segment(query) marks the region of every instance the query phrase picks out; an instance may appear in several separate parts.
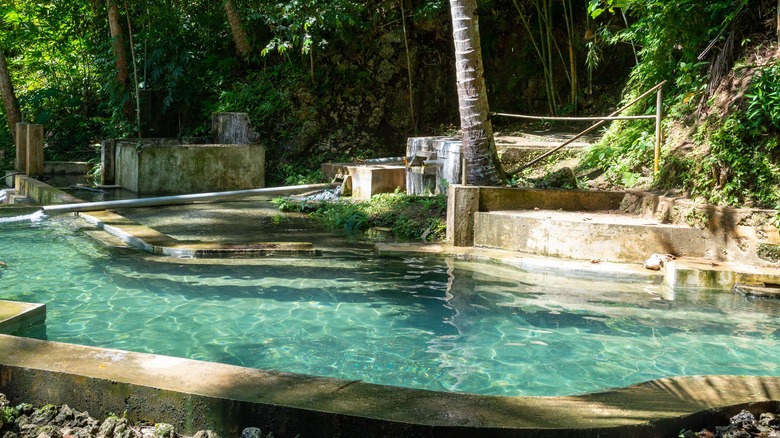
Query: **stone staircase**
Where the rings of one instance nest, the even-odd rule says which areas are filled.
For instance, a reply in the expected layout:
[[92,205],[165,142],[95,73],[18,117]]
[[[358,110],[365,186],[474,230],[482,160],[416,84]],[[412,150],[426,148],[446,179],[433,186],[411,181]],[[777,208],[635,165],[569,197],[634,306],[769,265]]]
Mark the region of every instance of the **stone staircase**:
[[668,198],[644,192],[614,192],[496,188],[461,186],[451,186],[449,194],[448,225],[448,240],[456,246],[508,251],[521,257],[538,256],[595,263],[605,262],[641,265],[653,254],[671,254],[677,259],[664,268],[667,281],[672,286],[730,288],[738,283],[780,285],[780,234],[775,226],[767,225],[775,211],[750,209],[738,209],[701,205],[679,198]]
[[712,258],[717,247],[709,238],[707,231],[683,225],[663,224],[654,219],[616,211],[587,211],[583,212],[550,210],[502,211],[479,212],[475,214],[474,246],[501,249],[557,258],[625,263],[643,263],[651,254],[658,253],[680,256]]

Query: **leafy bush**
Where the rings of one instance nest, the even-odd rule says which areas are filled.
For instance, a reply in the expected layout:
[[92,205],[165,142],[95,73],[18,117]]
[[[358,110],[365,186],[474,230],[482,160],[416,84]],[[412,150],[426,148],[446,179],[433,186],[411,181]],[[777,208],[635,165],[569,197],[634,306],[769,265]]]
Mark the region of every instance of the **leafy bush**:
[[582,166],[588,168],[604,168],[607,180],[620,185],[628,187],[636,185],[642,177],[651,177],[653,165],[655,138],[653,124],[649,121],[643,120],[641,121],[622,121],[613,123],[599,142],[589,149],[585,154],[581,162]]
[[752,81],[747,94],[745,95],[747,102],[747,107],[745,112],[749,127],[753,130],[755,134],[761,134],[769,131],[780,132],[780,64],[776,63],[768,67],[758,70]]
[[405,239],[422,240],[443,240],[446,229],[446,198],[442,195],[424,197],[396,193],[376,195],[369,200],[364,202],[343,201],[319,204],[313,215],[329,226],[349,232],[357,232],[364,231],[371,227],[390,228],[395,236]]

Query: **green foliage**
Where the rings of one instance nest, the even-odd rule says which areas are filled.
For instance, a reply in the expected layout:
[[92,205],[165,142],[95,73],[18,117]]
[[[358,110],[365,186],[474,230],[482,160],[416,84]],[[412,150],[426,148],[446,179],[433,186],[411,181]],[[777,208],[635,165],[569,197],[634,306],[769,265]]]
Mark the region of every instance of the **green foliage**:
[[336,229],[341,229],[349,233],[364,231],[369,228],[370,224],[368,215],[363,210],[363,205],[359,203],[355,203],[348,201],[341,201],[337,202],[320,204],[313,215],[325,224]]
[[758,70],[752,81],[748,92],[745,96],[747,103],[747,107],[745,113],[750,129],[757,134],[762,134],[769,131],[774,132],[780,131],[780,64],[775,63],[767,67]]
[[[774,207],[780,204],[780,172],[776,133],[780,131],[780,67],[775,64],[758,70],[745,97],[745,106],[733,105],[725,115],[696,121],[699,125],[693,139],[698,148],[692,155],[681,155],[666,151],[662,157],[662,168],[654,183],[657,187],[684,187],[690,195],[714,204]],[[709,80],[709,58],[700,55],[711,42],[723,37],[723,31],[732,25],[731,32],[737,32],[734,21],[747,2],[688,0],[673,2],[660,2],[649,0],[591,0],[589,10],[594,17],[607,13],[624,14],[634,18],[629,27],[619,31],[607,30],[611,42],[631,42],[639,47],[639,64],[632,70],[625,99],[631,99],[662,80],[670,80],[665,92],[666,113],[679,121],[694,121]],[[587,154],[583,164],[588,167],[605,169],[608,180],[628,187],[650,175],[654,127],[651,123],[616,122],[611,125],[601,142]],[[647,105],[639,106],[629,113],[646,113],[654,109],[649,98]],[[757,14],[754,10],[746,9],[746,13]]]
[[15,160],[15,146],[11,134],[7,128],[8,124],[7,119],[4,113],[0,112],[0,169],[13,169]]
[[[591,0],[589,4],[590,15],[597,17],[607,12],[633,17],[629,27],[618,30],[606,28],[600,32],[611,44],[629,43],[639,48],[637,54],[640,62],[631,70],[627,99],[637,96],[654,85],[664,80],[672,81],[671,102],[681,97],[675,97],[681,91],[687,101],[691,101],[689,93],[701,93],[706,79],[704,75],[707,64],[698,60],[698,56],[710,41],[727,25],[732,21],[740,9],[730,1],[686,0],[671,2],[663,2],[652,0]],[[633,112],[642,113],[642,107],[637,107]],[[741,0],[740,5],[748,1]]]
[[276,52],[282,55],[294,48],[300,48],[302,53],[307,54],[314,48],[324,48],[328,43],[328,36],[350,27],[355,26],[361,22],[361,14],[364,8],[364,3],[342,0],[317,1],[313,0],[297,0],[282,2],[264,0],[258,1],[256,6],[247,11],[246,17],[250,19],[264,22],[273,29],[273,36],[261,52],[263,56]]
[[581,162],[582,166],[586,168],[600,168],[605,169],[606,179],[612,183],[628,187],[634,186],[640,182],[643,177],[649,177],[653,166],[654,148],[654,137],[653,124],[645,120],[640,121],[621,121],[613,123],[603,136],[601,140],[586,152]]
[[412,196],[398,193],[374,195],[369,201],[361,202],[342,201],[331,203],[320,203],[313,215],[332,227],[350,232],[364,231],[371,227],[389,228],[395,236],[405,239],[421,240],[443,240],[446,229],[446,221],[444,217],[446,212],[446,198],[442,195],[426,197]]
[[664,157],[665,165],[659,178],[658,185],[662,187],[666,186],[681,185],[689,191],[691,196],[696,197],[713,204],[730,205],[752,205],[760,207],[777,208],[780,204],[780,164],[777,153],[778,149],[777,138],[760,135],[757,130],[751,128],[743,113],[735,113],[723,120],[711,119],[699,127],[699,131],[695,137],[700,144],[709,146],[709,154],[689,157],[677,157],[672,155]]

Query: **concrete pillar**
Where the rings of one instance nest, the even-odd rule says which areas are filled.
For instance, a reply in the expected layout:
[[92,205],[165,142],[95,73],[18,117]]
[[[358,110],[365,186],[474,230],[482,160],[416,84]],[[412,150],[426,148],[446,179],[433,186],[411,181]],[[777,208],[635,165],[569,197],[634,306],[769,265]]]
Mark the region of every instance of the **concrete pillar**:
[[466,186],[453,184],[448,187],[447,220],[447,235],[446,240],[455,246],[474,246],[474,214],[479,211],[480,188],[476,186]]
[[28,176],[37,177],[43,175],[43,125],[39,124],[27,124],[26,173]]
[[26,172],[27,154],[27,123],[22,123],[20,122],[15,125],[16,132],[15,136],[16,142],[16,151],[15,170],[21,172]]
[[116,159],[116,139],[107,139],[102,142],[101,147],[101,185],[115,185]]
[[237,113],[232,112],[228,113],[212,113],[212,133],[215,144],[251,144],[256,142],[258,138],[258,134],[253,130],[247,113]]

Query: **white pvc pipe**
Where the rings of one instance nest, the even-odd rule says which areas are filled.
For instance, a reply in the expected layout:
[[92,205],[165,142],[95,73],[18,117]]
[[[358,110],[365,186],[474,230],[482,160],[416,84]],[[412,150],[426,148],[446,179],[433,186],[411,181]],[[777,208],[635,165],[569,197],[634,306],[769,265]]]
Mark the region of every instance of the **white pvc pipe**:
[[201,201],[221,201],[237,199],[255,196],[276,196],[289,195],[313,190],[333,188],[336,184],[324,183],[326,184],[316,184],[276,187],[231,191],[178,195],[158,197],[82,203],[64,204],[44,206],[41,209],[46,215],[77,212],[96,211],[111,209],[131,208],[186,204]]

